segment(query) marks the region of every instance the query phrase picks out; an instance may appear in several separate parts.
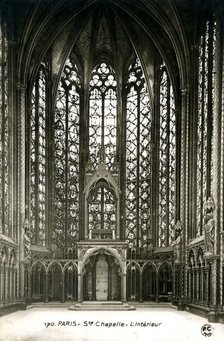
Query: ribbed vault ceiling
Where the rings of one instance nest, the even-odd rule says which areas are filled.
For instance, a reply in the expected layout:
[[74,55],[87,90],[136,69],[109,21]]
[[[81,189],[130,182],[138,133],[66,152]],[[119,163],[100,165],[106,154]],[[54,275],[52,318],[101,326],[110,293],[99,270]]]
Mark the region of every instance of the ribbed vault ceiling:
[[12,20],[15,26],[14,38],[18,45],[18,81],[24,83],[31,82],[45,53],[50,50],[54,52],[53,70],[55,74],[61,73],[61,66],[69,54],[73,51],[86,72],[88,71],[84,65],[87,58],[90,68],[102,54],[106,54],[115,68],[123,67],[135,52],[144,61],[144,55],[149,54],[156,49],[161,57],[165,61],[176,85],[188,76],[189,54],[189,46],[194,43],[188,39],[194,37],[195,22],[197,14],[204,5],[204,1],[198,0],[181,1],[177,0],[54,0],[19,0],[10,2],[4,1],[4,9],[12,14]]

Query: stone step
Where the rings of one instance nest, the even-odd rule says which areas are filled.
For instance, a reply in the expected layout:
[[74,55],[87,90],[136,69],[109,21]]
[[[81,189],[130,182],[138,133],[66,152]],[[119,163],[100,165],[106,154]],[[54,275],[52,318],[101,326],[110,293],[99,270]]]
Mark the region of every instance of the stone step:
[[175,305],[169,302],[161,302],[147,301],[141,302],[133,301],[129,301],[128,303],[133,305],[137,308],[152,307],[158,308],[157,307],[161,308],[162,307],[166,308],[164,307],[170,308],[177,309],[179,308]]
[[97,305],[95,304],[99,305],[97,304],[102,305],[109,305],[111,304],[116,305],[120,305],[124,304],[120,301],[101,301],[97,300],[99,301],[85,301],[81,302],[83,306],[84,305]]
[[71,304],[76,303],[76,301],[71,302],[66,302],[62,303],[58,301],[53,301],[51,302],[46,302],[48,303],[40,302],[34,302],[29,305],[26,306],[26,311],[27,309],[38,308],[67,308],[71,306]]
[[160,307],[167,308],[178,309],[177,306],[170,303],[164,302],[159,303],[155,302],[146,301],[141,303],[136,301],[128,301],[127,303],[123,303],[120,301],[83,301],[81,304],[76,301],[67,301],[63,303],[56,301],[52,301],[47,303],[41,302],[34,302],[26,306],[26,309],[39,308],[63,308],[73,310],[134,310],[140,308],[162,308]]
[[69,307],[68,309],[71,310],[81,311],[82,310],[88,311],[92,310],[103,311],[124,311],[135,310],[137,309],[133,306],[128,304],[129,303],[116,302],[115,305],[113,301],[109,302],[103,301],[105,302],[95,301],[96,302],[90,301],[92,302],[84,301],[86,302],[78,303]]

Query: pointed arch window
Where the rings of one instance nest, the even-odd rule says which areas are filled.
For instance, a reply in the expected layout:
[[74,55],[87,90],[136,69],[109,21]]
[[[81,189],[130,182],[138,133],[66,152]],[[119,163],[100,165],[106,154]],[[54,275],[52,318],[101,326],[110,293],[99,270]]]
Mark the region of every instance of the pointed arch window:
[[137,58],[129,67],[126,88],[127,95],[126,100],[126,187],[126,235],[125,237],[129,244],[130,248],[135,249],[142,247],[146,244],[147,232],[150,227],[150,209],[151,199],[150,192],[151,170],[151,131],[152,119],[151,104],[144,77],[140,62]]
[[80,106],[80,78],[77,66],[70,57],[65,64],[58,89],[56,103],[55,122],[54,145],[55,150],[54,159],[54,220],[54,238],[59,246],[72,246],[78,240],[79,208],[79,128]]
[[10,235],[9,226],[9,153],[9,122],[8,99],[8,41],[6,29],[6,24],[0,16],[0,232],[6,235]]
[[160,69],[161,73],[160,80],[160,116],[159,127],[160,125],[159,134],[159,207],[159,232],[158,245],[161,247],[171,245],[174,240],[175,210],[176,178],[176,117],[174,97],[173,88],[166,69],[165,64],[163,64]]
[[204,31],[200,37],[199,56],[199,66],[198,89],[198,104],[197,127],[197,192],[196,196],[197,200],[196,221],[197,221],[196,234],[199,237],[203,232],[203,205],[211,194],[211,165],[212,143],[213,128],[212,123],[212,114],[214,107],[214,76],[215,72],[214,67],[214,63],[216,35],[216,23],[212,17],[211,19],[207,20],[205,24]]
[[88,198],[88,216],[89,222],[88,220],[89,235],[90,239],[115,239],[116,227],[117,205],[117,200],[114,192],[108,185],[105,180],[101,180],[91,191]]
[[117,97],[116,86],[115,73],[112,67],[103,62],[93,69],[90,84],[89,111],[89,151],[90,163],[95,170],[101,159],[103,157],[107,167],[111,170],[115,164],[116,150],[116,142],[117,110]]
[[33,87],[31,103],[32,107],[30,121],[30,156],[31,160],[30,167],[30,189],[31,219],[32,226],[34,230],[34,242],[39,245],[45,245],[46,229],[46,63],[42,62],[35,80],[34,86]]

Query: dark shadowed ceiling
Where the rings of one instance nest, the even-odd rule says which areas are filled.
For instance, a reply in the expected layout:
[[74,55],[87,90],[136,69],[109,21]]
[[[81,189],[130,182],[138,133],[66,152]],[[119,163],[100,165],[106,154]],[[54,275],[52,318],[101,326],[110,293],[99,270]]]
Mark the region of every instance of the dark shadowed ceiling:
[[[117,71],[122,70],[135,52],[149,71],[154,58],[162,58],[173,76],[173,81],[177,84],[187,79],[190,68],[190,55],[189,51],[197,38],[197,22],[207,7],[207,1],[203,0],[3,0],[1,7],[11,25],[11,38],[17,45],[18,69],[18,81],[24,83],[31,81],[42,59],[48,50],[54,55],[52,67],[55,75],[59,74],[66,58],[72,51],[85,72],[103,56],[108,59]],[[212,5],[220,6],[219,0],[214,0]]]

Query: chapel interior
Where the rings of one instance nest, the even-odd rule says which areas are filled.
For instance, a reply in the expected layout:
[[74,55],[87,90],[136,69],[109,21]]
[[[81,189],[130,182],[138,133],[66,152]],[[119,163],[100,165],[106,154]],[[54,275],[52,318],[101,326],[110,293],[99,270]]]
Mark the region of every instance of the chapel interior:
[[224,55],[224,3],[220,0],[2,0],[0,4],[0,313],[9,309],[25,309],[28,304],[58,302],[80,303],[84,302],[153,302],[158,303],[168,302],[179,310],[185,310],[206,317],[208,321],[224,323]]

